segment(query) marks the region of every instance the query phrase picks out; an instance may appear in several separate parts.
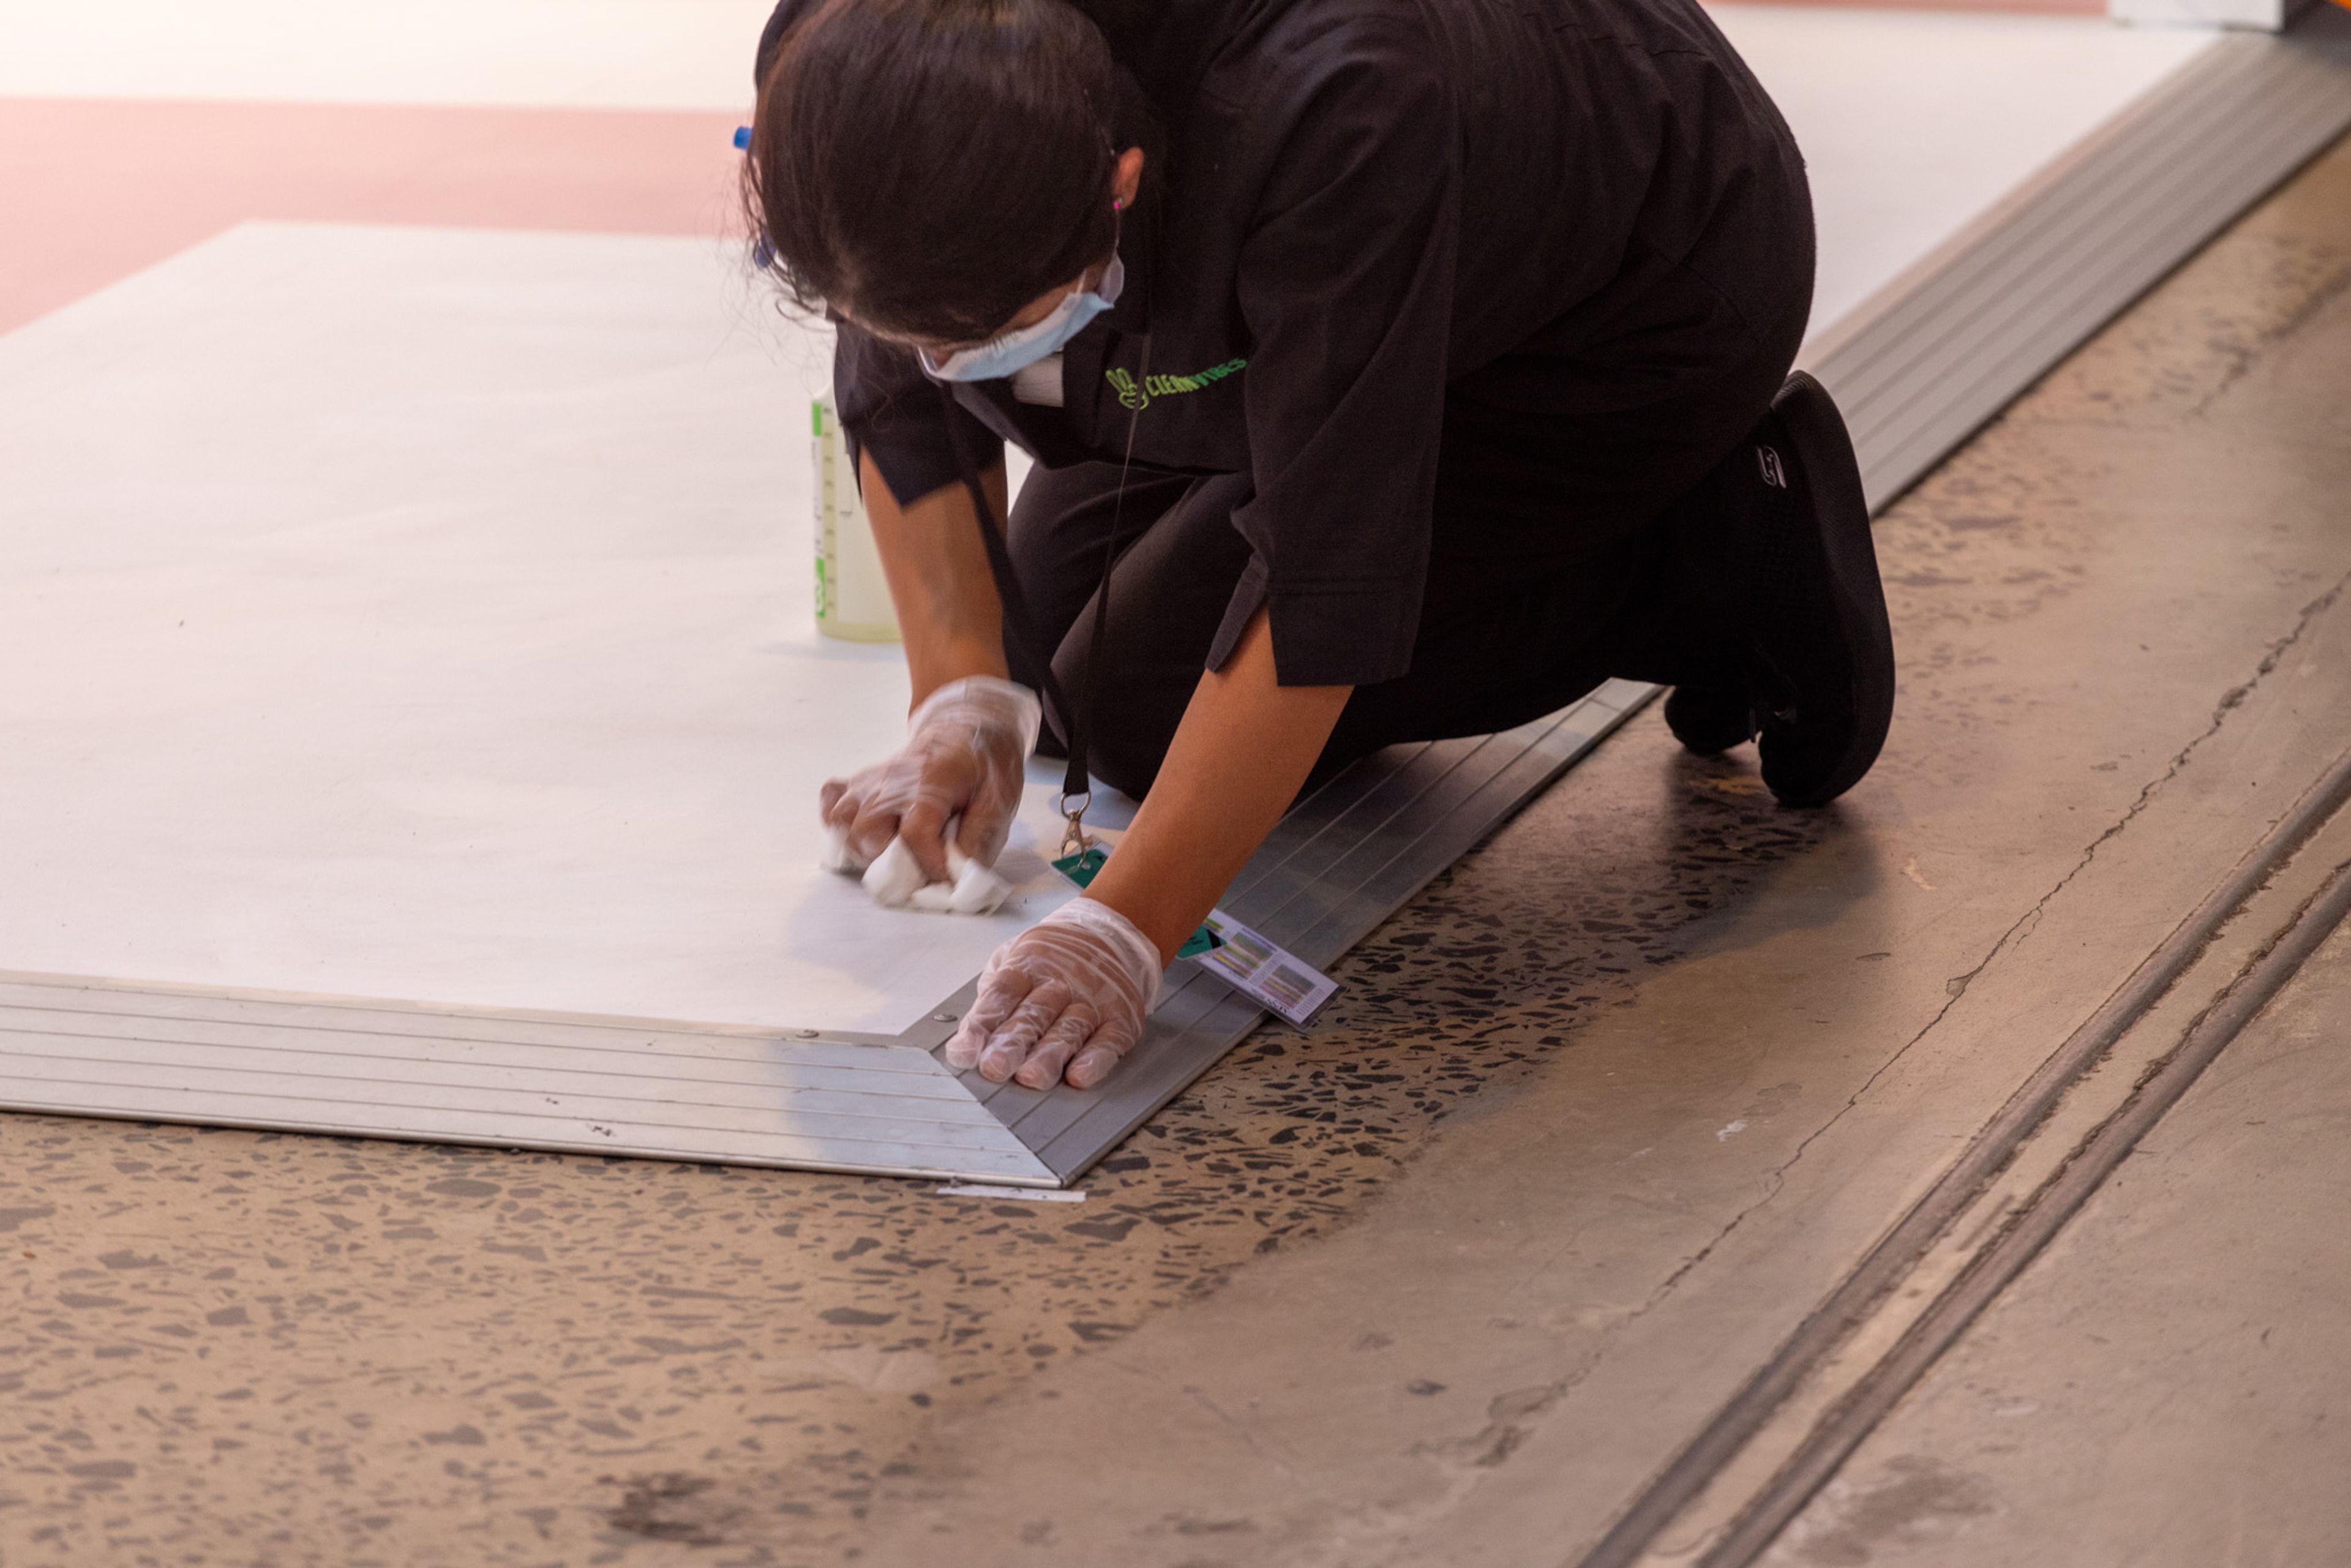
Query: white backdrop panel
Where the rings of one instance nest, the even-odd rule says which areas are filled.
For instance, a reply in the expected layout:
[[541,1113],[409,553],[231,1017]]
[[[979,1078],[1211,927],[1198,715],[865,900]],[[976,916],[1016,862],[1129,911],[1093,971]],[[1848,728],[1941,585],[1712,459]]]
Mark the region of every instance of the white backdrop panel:
[[701,241],[252,224],[0,340],[0,967],[475,1004],[893,1033],[974,975],[993,946],[1067,894],[1035,850],[1057,831],[1041,768],[1007,865],[1023,894],[1003,915],[981,920],[881,911],[851,882],[816,873],[813,796],[823,778],[883,754],[901,736],[907,688],[898,651],[819,640],[810,619],[809,395],[826,372],[822,337],[783,321],[740,274],[739,254]]

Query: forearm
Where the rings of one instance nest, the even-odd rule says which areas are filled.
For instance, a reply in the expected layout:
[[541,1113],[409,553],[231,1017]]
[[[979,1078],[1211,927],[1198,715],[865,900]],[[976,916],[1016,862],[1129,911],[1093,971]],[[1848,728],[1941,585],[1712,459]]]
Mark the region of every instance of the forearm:
[[[946,683],[974,674],[1006,676],[1002,612],[969,496],[961,485],[950,485],[902,507],[867,455],[861,454],[862,491],[900,626],[915,706]],[[1000,463],[982,475],[983,487],[998,519],[1006,514],[1007,477]]]
[[1278,684],[1267,616],[1260,612],[1222,669],[1204,675],[1188,706],[1156,779],[1119,846],[1089,891],[1129,918],[1169,957],[1200,923],[1297,794],[1322,752],[1353,689],[1345,686],[1282,686]]

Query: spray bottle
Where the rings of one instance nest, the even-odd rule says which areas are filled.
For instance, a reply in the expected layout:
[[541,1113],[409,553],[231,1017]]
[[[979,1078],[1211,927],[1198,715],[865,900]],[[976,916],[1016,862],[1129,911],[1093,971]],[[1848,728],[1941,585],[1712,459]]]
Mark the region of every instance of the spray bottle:
[[828,636],[855,642],[895,642],[900,635],[871,526],[863,507],[851,455],[831,395],[817,397],[811,407],[815,477],[815,615],[818,631]]

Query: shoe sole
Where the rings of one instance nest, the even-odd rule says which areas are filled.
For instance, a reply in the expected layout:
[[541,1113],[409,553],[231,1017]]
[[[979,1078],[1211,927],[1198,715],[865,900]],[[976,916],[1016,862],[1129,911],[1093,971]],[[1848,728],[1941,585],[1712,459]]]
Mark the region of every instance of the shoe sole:
[[1664,715],[1670,731],[1686,749],[1698,756],[1716,756],[1753,740],[1755,733],[1750,700],[1743,690],[1734,694],[1710,688],[1678,686],[1665,699]]
[[1839,631],[1851,656],[1853,734],[1821,782],[1795,795],[1777,795],[1783,804],[1802,807],[1823,805],[1859,782],[1878,757],[1890,727],[1896,692],[1889,621],[1875,552],[1865,497],[1847,429],[1827,391],[1806,372],[1795,371],[1774,398],[1772,408],[1792,456],[1796,480],[1811,496],[1813,515],[1822,522],[1820,543],[1827,565]]

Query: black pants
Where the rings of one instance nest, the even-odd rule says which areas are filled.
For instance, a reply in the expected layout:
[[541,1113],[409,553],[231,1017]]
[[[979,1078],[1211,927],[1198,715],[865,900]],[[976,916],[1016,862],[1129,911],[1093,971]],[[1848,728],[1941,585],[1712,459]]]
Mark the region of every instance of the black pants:
[[[1545,405],[1543,364],[1510,364],[1451,389],[1440,447],[1431,559],[1411,670],[1399,679],[1355,689],[1316,770],[1321,775],[1384,745],[1502,730],[1559,709],[1612,676],[1677,685],[1735,677],[1742,656],[1732,633],[1741,587],[1726,577],[1720,532],[1705,501],[1707,476],[1719,465],[1754,461],[1742,439],[1764,414],[1793,361],[1809,301],[1811,257],[1805,255],[1788,315],[1719,372],[1676,379],[1663,395],[1593,398],[1589,384],[1574,388],[1575,413]],[[1122,481],[1115,465],[1093,464],[1031,473],[1011,514],[1008,543],[1015,569],[1070,700],[1086,705],[1090,771],[1138,799],[1156,775],[1250,552],[1229,517],[1252,494],[1248,475],[1195,477],[1135,468]],[[1099,640],[1102,667],[1090,673],[1104,564],[1121,548]],[[1035,682],[1028,649],[1008,648],[1016,675]]]

